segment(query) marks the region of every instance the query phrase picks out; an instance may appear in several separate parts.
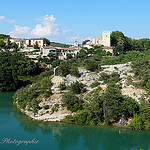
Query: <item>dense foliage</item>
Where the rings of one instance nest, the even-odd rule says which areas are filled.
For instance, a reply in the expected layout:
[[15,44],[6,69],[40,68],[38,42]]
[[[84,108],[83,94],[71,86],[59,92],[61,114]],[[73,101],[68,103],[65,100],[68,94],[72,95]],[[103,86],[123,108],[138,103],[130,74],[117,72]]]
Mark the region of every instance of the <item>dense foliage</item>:
[[51,86],[52,86],[51,79],[51,73],[50,71],[46,71],[42,73],[38,76],[37,80],[34,84],[26,86],[27,87],[23,87],[16,91],[15,95],[13,97],[14,101],[18,101],[17,102],[20,108],[25,109],[28,105],[28,110],[34,110],[32,111],[37,112],[40,108],[38,104],[39,104],[40,100],[39,98],[38,100],[38,96],[41,95],[45,98],[50,97],[48,96],[52,95]]
[[71,112],[76,112],[78,110],[82,108],[82,103],[83,103],[74,93],[70,92],[66,93],[64,93],[61,100],[64,106],[66,106],[68,110],[73,111]]
[[114,83],[109,83],[107,88],[105,92],[101,91],[101,89],[99,86],[98,88],[94,90],[86,96],[86,101],[87,99],[88,103],[86,102],[82,104],[82,110],[81,110],[74,116],[68,116],[66,119],[68,123],[75,123],[83,125],[95,125],[108,124],[106,125],[116,122],[118,122],[121,117],[123,116],[126,118],[135,117],[134,121],[131,125],[132,129],[140,130],[144,128],[149,130],[150,125],[148,124],[150,117],[149,119],[150,113],[150,105],[145,100],[140,104],[139,105],[136,101],[129,97],[126,97],[121,94],[121,90],[119,86]]
[[6,39],[10,38],[10,35],[0,34],[0,39]]
[[33,75],[38,72],[39,69],[37,64],[36,64],[27,57],[24,56],[24,54],[18,53],[13,54],[13,55],[9,52],[1,52],[0,55],[0,74],[0,91],[12,91],[16,90],[19,86],[22,86],[20,82],[19,81],[18,77],[21,76]]

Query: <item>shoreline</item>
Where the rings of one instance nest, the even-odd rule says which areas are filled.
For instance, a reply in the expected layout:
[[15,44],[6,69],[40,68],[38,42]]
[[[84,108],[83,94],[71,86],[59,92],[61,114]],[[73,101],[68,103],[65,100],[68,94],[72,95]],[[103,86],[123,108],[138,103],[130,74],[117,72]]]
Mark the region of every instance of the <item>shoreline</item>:
[[[73,123],[69,123],[64,120],[66,119],[64,118],[60,120],[55,119],[57,120],[44,120],[35,118],[30,116],[26,113],[24,112],[26,111],[20,111],[22,110],[18,107],[16,106],[18,105],[14,104],[21,114],[25,115],[25,118],[29,121],[36,123],[58,123],[65,124],[84,126],[95,127],[104,127],[115,128],[120,129],[118,128],[122,129],[136,131],[140,132],[141,131],[146,131],[150,132],[149,130],[144,129],[140,130],[136,130],[132,129],[133,128],[128,125],[126,126],[118,124],[114,123],[116,124],[107,125],[104,125],[104,123],[102,123],[98,125],[83,125],[74,123],[74,124]],[[65,118],[66,116],[67,116],[66,114]]]

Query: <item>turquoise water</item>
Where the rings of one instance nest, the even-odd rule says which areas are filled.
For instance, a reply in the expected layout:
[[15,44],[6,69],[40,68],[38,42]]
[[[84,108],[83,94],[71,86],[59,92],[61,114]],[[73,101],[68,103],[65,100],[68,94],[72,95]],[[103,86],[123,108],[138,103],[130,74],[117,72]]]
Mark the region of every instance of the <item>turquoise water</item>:
[[[12,104],[12,95],[15,93],[0,93],[0,150],[141,150],[146,150],[150,149],[150,132],[142,131],[140,132],[115,128],[97,127],[81,126],[73,125],[69,125],[57,123],[34,123],[26,120],[24,115],[20,113]],[[25,143],[18,145],[17,144],[18,141],[32,141],[33,139],[34,143],[25,145]],[[16,140],[16,143],[11,143],[9,142]]]

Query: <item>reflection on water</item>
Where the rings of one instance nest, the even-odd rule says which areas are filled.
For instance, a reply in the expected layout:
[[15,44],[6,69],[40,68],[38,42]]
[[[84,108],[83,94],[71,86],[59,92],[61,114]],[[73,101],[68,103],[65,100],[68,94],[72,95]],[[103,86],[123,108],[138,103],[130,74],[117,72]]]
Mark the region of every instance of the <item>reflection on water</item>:
[[[11,124],[18,128],[19,128],[20,134],[18,132],[16,136],[23,137],[22,133],[23,134],[27,137],[31,137],[35,136],[36,138],[40,140],[40,143],[31,149],[42,149],[43,146],[45,150],[46,149],[57,149],[62,150],[71,149],[80,149],[87,150],[85,149],[94,150],[132,150],[130,149],[138,150],[142,149],[147,150],[150,148],[150,132],[142,131],[140,132],[121,129],[112,128],[98,127],[81,126],[73,125],[69,125],[58,123],[37,123],[29,121],[24,118],[25,116],[18,111],[14,106],[8,104],[9,101],[10,103],[10,97],[4,98],[8,102],[5,103],[1,101],[3,100],[0,101],[0,108],[2,108],[3,104],[4,104],[7,111],[0,109],[0,113],[2,113],[5,115],[0,115],[1,120],[6,120],[2,117],[4,116],[9,118],[9,124]],[[0,99],[3,99],[4,97],[0,96]],[[12,112],[12,117],[10,117]],[[15,125],[18,124],[17,126]],[[9,135],[12,136],[14,135]]]

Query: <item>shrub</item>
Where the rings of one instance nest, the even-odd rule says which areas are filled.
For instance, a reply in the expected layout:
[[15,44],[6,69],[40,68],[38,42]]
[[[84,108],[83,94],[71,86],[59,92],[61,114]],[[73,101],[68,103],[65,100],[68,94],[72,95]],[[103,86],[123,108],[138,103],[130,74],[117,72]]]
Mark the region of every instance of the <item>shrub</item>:
[[81,76],[80,75],[77,67],[76,66],[72,66],[70,71],[70,75],[77,77]]
[[76,112],[78,110],[82,108],[82,102],[78,97],[73,94],[75,93],[69,92],[68,93],[64,93],[61,100],[64,107],[65,106],[66,106],[68,110],[73,111],[71,112]]
[[92,88],[97,87],[99,85],[98,82],[94,82],[89,86]]
[[63,76],[67,76],[68,75],[70,71],[70,67],[67,61],[62,61],[59,66],[58,73],[59,71],[59,75],[60,74]]
[[121,79],[119,78],[120,76],[118,73],[114,72],[110,75],[109,82],[111,83],[112,82],[116,83]]
[[103,83],[108,83],[109,81],[109,77],[111,76],[106,73],[102,73],[101,72],[100,77],[101,75],[100,80],[103,80],[105,82]]
[[83,84],[78,82],[77,80],[76,82],[71,84],[70,88],[72,92],[76,94],[80,94],[80,93],[84,92],[84,85]]
[[59,104],[55,104],[52,108],[51,110],[54,112],[57,112],[59,107]]
[[60,90],[62,91],[66,89],[66,85],[64,84],[60,84],[59,87]]
[[92,59],[86,59],[84,62],[85,68],[91,71],[96,71],[94,70],[98,69],[98,64]]
[[49,105],[46,105],[42,107],[46,110],[47,109],[49,109]]
[[137,130],[142,130],[143,128],[143,123],[141,117],[136,114],[134,115],[134,119],[133,124],[132,122],[130,126],[132,127],[132,129]]

